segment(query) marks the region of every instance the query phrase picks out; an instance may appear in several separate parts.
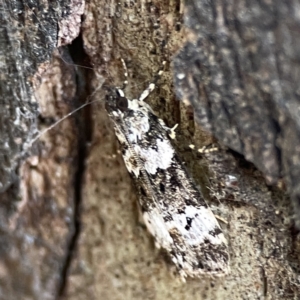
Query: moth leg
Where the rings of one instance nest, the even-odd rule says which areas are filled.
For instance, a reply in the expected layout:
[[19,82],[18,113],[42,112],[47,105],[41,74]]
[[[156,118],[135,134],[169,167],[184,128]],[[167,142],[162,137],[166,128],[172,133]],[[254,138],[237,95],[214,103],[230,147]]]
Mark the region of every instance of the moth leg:
[[178,126],[178,124],[176,124],[171,128],[169,130],[169,136],[171,139],[175,139],[176,137],[176,132],[175,131]]
[[[198,152],[202,154],[205,154],[214,152],[218,152],[220,150],[219,147],[213,144],[210,145],[201,147],[200,149],[197,149]],[[191,144],[190,146],[189,144],[189,148],[193,150],[195,149],[195,145]]]
[[166,65],[166,61],[163,61],[162,64],[162,68],[158,70],[158,71],[155,77],[154,78],[153,82],[149,84],[149,85],[142,93],[138,99],[140,101],[142,101],[148,97],[151,92],[155,89],[157,81],[158,81],[163,73],[164,66]]
[[201,147],[201,148],[197,150],[199,153],[203,154],[207,153],[218,152],[220,150],[216,145],[212,144],[210,145]]

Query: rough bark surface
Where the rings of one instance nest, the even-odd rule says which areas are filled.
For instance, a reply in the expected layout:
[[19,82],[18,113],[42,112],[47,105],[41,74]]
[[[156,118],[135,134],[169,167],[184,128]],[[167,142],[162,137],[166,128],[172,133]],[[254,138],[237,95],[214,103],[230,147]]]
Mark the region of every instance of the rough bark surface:
[[276,183],[280,177],[285,179],[294,203],[298,221],[300,218],[300,192],[299,179],[300,173],[299,130],[300,126],[299,109],[299,84],[300,76],[298,70],[300,65],[299,46],[299,4],[294,2],[278,1],[273,2],[213,1],[199,1],[187,0],[185,6],[185,23],[188,29],[184,46],[174,60],[176,88],[178,97],[193,104],[198,121],[204,129],[208,130],[224,144],[243,155],[265,174],[270,183]]
[[[41,124],[51,124],[54,119],[67,113],[66,104],[61,103],[60,112],[56,110],[57,102],[70,101],[75,90],[74,79],[72,84],[73,69],[60,66],[61,61],[54,63],[51,68],[47,68],[58,41],[58,21],[65,14],[70,14],[69,1],[55,1],[51,3],[35,1],[5,1],[1,2],[0,14],[1,26],[0,61],[1,75],[0,86],[1,92],[0,145],[1,167],[0,173],[1,191],[0,211],[1,227],[1,280],[0,299],[54,299],[60,286],[65,263],[68,257],[68,245],[73,229],[73,190],[72,173],[74,168],[69,159],[72,155],[74,138],[69,140],[58,134],[51,139],[44,136],[45,147],[39,154],[37,147],[34,152],[31,144],[38,130],[38,114],[46,107],[47,113],[40,116]],[[40,90],[35,98],[33,86],[40,85]],[[39,76],[46,71],[46,75],[43,79]],[[24,157],[31,155],[25,163]],[[69,125],[69,135],[73,134]],[[55,148],[57,152],[50,152]]]
[[[87,3],[73,0],[37,3],[3,2],[1,57],[1,92],[4,108],[1,112],[1,173],[2,191],[0,205],[1,218],[0,299],[297,299],[300,290],[299,271],[300,242],[293,228],[291,204],[283,188],[271,187],[266,184],[265,177],[274,182],[284,174],[293,196],[297,198],[298,147],[297,50],[296,36],[298,29],[297,8],[280,3],[213,1],[180,1],[118,2],[92,0]],[[188,279],[184,284],[163,253],[154,247],[154,242],[139,217],[135,192],[119,151],[112,127],[105,112],[103,102],[106,85],[121,85],[124,78],[120,58],[126,59],[129,75],[128,97],[137,97],[159,69],[163,60],[169,62],[158,87],[149,99],[151,106],[170,127],[178,123],[176,147],[202,189],[210,206],[218,217],[228,240],[231,258],[231,274],[223,278]],[[220,151],[198,155],[187,146],[192,143],[199,147],[213,142],[211,136],[195,124],[193,109],[176,100],[174,89],[181,100],[192,103],[197,121],[222,142]],[[99,100],[58,124],[35,140],[36,132],[50,126],[82,103],[92,100]],[[80,33],[68,48],[61,48],[49,59],[56,46],[70,43]],[[225,146],[245,155],[259,170]],[[183,10],[186,27],[180,25]]]

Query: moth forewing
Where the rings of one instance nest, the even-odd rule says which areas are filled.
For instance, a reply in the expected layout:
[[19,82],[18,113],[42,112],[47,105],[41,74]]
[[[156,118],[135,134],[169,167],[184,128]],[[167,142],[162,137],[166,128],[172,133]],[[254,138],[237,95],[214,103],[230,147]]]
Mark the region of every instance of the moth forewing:
[[130,100],[126,98],[124,92],[119,89],[111,90],[106,99],[106,109],[114,124],[116,135],[121,145],[125,165],[132,176],[139,191],[139,202],[147,228],[154,237],[157,245],[163,248],[169,255],[183,277],[189,276],[193,277],[208,276],[221,276],[229,273],[229,258],[226,240],[215,217],[205,202],[200,192],[187,172],[171,143],[169,135],[170,129],[153,112],[150,106],[143,101],[154,88],[150,85],[148,89],[143,92],[139,100]]

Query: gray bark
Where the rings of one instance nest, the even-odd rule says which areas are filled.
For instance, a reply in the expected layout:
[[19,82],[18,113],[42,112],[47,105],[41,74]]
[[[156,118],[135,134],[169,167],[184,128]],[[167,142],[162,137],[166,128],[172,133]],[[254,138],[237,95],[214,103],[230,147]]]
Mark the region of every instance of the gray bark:
[[[282,182],[286,182],[297,209],[299,127],[297,90],[298,62],[297,39],[298,25],[296,4],[210,1],[188,1],[182,6],[177,2],[120,2],[90,1],[86,3],[74,0],[24,4],[20,2],[2,2],[1,85],[2,102],[0,136],[1,172],[1,246],[0,299],[186,299],[297,299],[299,292],[299,239],[293,225],[291,204]],[[165,59],[168,63],[158,87],[149,98],[149,102],[158,115],[171,127],[178,123],[176,146],[196,181],[202,188],[209,205],[220,218],[220,223],[229,242],[231,274],[222,279],[211,278],[189,279],[184,284],[180,281],[171,262],[157,249],[139,217],[135,192],[119,152],[113,130],[104,109],[105,86],[121,85],[124,78],[120,57],[126,60],[130,79],[126,93],[128,97],[138,97]],[[100,100],[68,118],[35,140],[37,130],[43,130],[83,103],[92,100]],[[192,143],[199,147],[216,141],[209,132],[218,139],[220,151],[197,155],[187,146]],[[176,100],[174,90],[180,100],[192,104],[193,109]],[[183,8],[185,27],[179,25]],[[57,46],[69,45],[53,52]],[[201,127],[194,122],[194,114]],[[72,42],[81,29],[81,35]]]

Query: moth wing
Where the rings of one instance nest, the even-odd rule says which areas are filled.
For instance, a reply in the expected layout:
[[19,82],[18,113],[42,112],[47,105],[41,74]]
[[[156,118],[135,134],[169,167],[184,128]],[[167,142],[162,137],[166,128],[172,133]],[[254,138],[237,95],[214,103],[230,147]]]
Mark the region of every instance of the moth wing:
[[174,262],[182,276],[198,277],[204,275],[221,276],[229,273],[229,258],[227,250],[227,242],[213,214],[210,209],[203,206],[197,207],[192,206],[187,208],[184,212],[168,214],[162,209],[158,207],[143,212],[143,216],[148,230],[156,238],[156,244],[165,249],[170,255],[173,262]]

